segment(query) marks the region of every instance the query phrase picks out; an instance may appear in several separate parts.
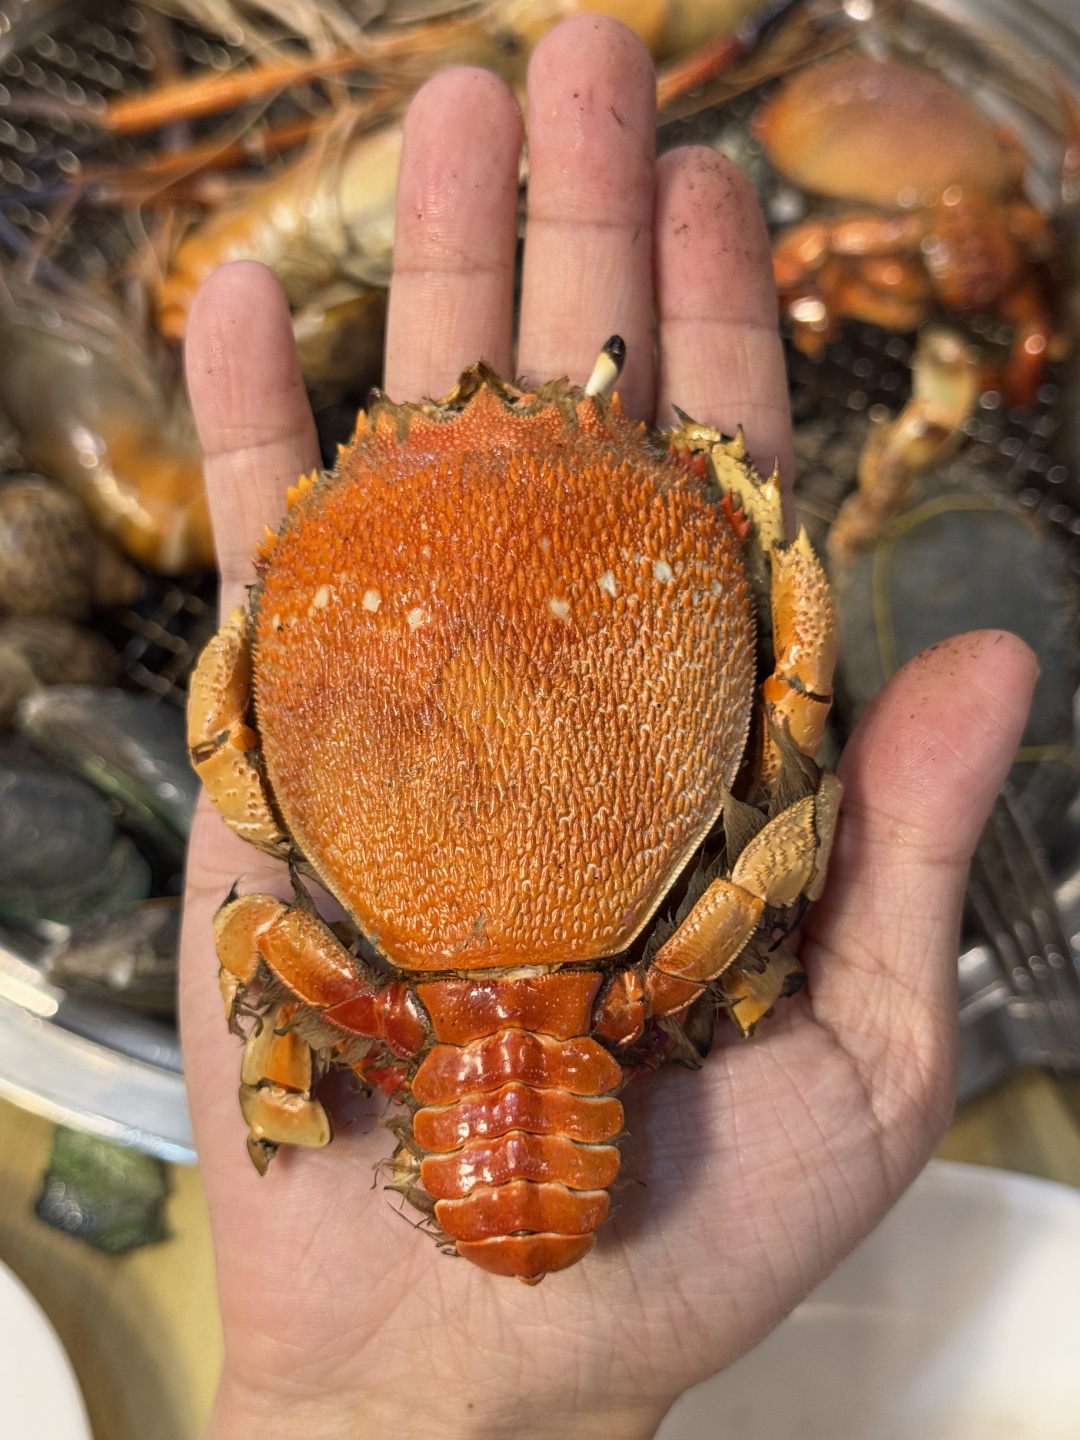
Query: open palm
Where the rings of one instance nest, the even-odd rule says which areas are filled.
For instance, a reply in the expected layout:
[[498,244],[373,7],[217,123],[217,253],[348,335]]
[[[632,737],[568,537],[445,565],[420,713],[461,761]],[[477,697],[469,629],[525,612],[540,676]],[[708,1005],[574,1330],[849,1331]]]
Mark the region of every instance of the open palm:
[[[239,1048],[223,1023],[209,921],[233,882],[289,897],[288,878],[201,807],[191,845],[183,954],[182,1020],[193,1117],[214,1230],[227,1364],[211,1428],[213,1437],[518,1436],[650,1436],[680,1390],[733,1361],[767,1332],[876,1223],[924,1163],[949,1116],[953,1086],[955,954],[967,860],[1020,737],[1036,669],[1028,651],[1009,635],[982,632],[939,647],[906,666],[872,707],[844,754],[845,804],[826,895],[809,916],[800,947],[810,984],[744,1044],[727,1028],[701,1073],[666,1072],[626,1096],[628,1141],[612,1217],[587,1261],[530,1289],[442,1256],[385,1192],[377,1166],[392,1150],[383,1101],[343,1098],[334,1145],[319,1153],[282,1153],[261,1180],[248,1161],[237,1100]],[[592,16],[563,24],[540,45],[530,68],[529,214],[516,367],[511,363],[520,112],[503,84],[483,71],[449,70],[424,87],[409,113],[399,194],[385,389],[397,401],[445,393],[461,369],[483,355],[500,373],[585,380],[600,345],[615,331],[628,342],[621,392],[630,413],[667,424],[673,404],[729,431],[742,422],[759,463],[792,466],[786,390],[766,237],[752,194],[736,169],[708,149],[676,150],[654,164],[653,70],[640,42],[616,23]],[[281,294],[266,270],[243,263],[220,270],[197,297],[189,329],[188,374],[204,444],[227,613],[253,577],[249,559],[266,523],[277,524],[286,486],[319,458]]]

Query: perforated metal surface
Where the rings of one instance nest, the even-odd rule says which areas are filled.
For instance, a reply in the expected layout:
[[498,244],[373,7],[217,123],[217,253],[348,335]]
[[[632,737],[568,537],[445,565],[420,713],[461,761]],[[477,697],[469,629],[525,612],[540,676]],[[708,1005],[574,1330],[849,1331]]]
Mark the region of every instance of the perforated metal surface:
[[[78,112],[100,113],[109,99],[151,83],[158,63],[147,39],[147,17],[139,8],[107,1],[92,7],[60,7],[54,23],[0,60],[0,178],[3,182],[4,244],[11,249],[48,245],[49,258],[78,279],[91,279],[106,274],[130,255],[131,239],[122,218],[76,207],[72,212],[71,187],[88,165],[125,167],[135,160],[138,149],[128,141],[107,135]],[[8,4],[16,12],[28,7]]]
[[[871,420],[892,418],[909,398],[912,340],[868,325],[851,324],[819,360],[812,360],[789,348],[788,357],[798,470],[796,486],[799,508],[816,544],[822,542],[842,500],[854,488],[859,457]],[[1060,385],[1052,370],[1033,408],[1008,408],[995,391],[982,394],[977,411],[962,425],[969,440],[940,471],[942,480],[959,488],[1010,498],[1047,525],[1068,548],[1072,570],[1080,576],[1080,513],[1072,502],[1077,495],[1075,466],[1063,463],[1054,444],[1059,430]]]
[[178,707],[185,706],[188,674],[217,624],[216,581],[208,575],[181,584],[162,581],[159,577],[148,577],[147,593],[137,607],[116,612],[105,628],[121,653],[122,675],[128,683]]

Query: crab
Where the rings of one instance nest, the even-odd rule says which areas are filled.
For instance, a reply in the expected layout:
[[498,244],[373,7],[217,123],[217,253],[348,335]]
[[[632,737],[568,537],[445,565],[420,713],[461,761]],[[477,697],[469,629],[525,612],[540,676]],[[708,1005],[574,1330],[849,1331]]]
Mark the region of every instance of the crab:
[[[687,420],[661,434],[627,419],[613,390],[624,347],[614,336],[584,389],[563,380],[525,391],[477,363],[442,401],[398,405],[378,396],[330,473],[306,475],[289,491],[286,519],[259,549],[249,609],[236,609],[204,651],[192,681],[188,730],[193,762],[221,816],[239,834],[292,868],[294,904],[266,894],[229,894],[213,922],[228,1024],[245,1036],[240,1092],[251,1158],[262,1174],[279,1146],[326,1146],[333,1124],[316,1088],[327,1071],[340,1068],[402,1102],[391,1182],[446,1247],[488,1271],[532,1283],[583,1258],[609,1209],[623,1123],[620,1089],[667,1059],[700,1066],[721,1007],[745,1036],[804,976],[785,938],[823,886],[841,790],[814,762],[831,700],[836,628],[827,582],[804,534],[785,542],[778,473],[761,479],[742,439]],[[343,936],[316,913],[305,879],[337,898],[355,928]],[[774,660],[759,662],[758,601],[771,613]]]
[[1046,362],[1058,348],[1047,298],[1046,266],[1056,255],[1057,243],[1051,222],[1023,196],[1024,153],[1013,135],[993,126],[968,98],[927,70],[902,63],[847,54],[794,74],[756,116],[753,127],[774,166],[788,179],[811,194],[841,202],[831,213],[817,214],[781,232],[774,245],[774,267],[782,303],[792,323],[794,343],[807,354],[816,355],[837,335],[842,317],[854,317],[897,331],[914,331],[934,306],[955,314],[992,313],[1015,328],[1010,354],[1001,372],[985,377],[1016,404],[1034,404]]

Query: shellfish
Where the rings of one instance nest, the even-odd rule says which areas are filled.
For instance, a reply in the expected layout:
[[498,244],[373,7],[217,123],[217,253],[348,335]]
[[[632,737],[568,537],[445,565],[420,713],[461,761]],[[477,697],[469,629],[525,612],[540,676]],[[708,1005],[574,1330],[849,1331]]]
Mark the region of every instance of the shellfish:
[[[760,478],[741,440],[689,421],[657,436],[625,418],[613,387],[624,346],[613,336],[584,390],[559,380],[528,393],[477,364],[443,401],[401,406],[379,398],[330,473],[300,479],[281,529],[261,547],[250,613],[237,609],[205,650],[192,683],[188,722],[192,759],[220,813],[238,834],[326,886],[355,922],[361,939],[349,949],[319,916],[298,879],[295,905],[264,894],[230,895],[214,920],[228,1022],[247,1033],[240,1095],[251,1157],[262,1172],[279,1145],[324,1146],[332,1123],[314,1089],[327,1069],[342,1068],[404,1102],[393,1181],[452,1249],[487,1270],[533,1283],[588,1253],[618,1170],[624,1082],[669,1056],[696,1066],[720,1005],[746,1035],[780,996],[799,988],[802,970],[781,940],[823,886],[840,784],[813,764],[830,704],[835,622],[826,581],[805,537],[784,542],[778,474]],[[775,654],[759,690],[753,574],[767,576]]]

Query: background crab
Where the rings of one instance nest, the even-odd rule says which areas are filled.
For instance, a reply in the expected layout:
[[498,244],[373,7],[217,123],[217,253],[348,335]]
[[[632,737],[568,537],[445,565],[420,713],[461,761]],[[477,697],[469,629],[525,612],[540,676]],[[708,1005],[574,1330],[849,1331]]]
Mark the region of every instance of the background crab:
[[773,164],[802,190],[842,203],[789,228],[774,244],[775,277],[800,350],[816,355],[837,336],[839,320],[851,316],[898,331],[915,330],[933,307],[960,314],[992,312],[1016,328],[1010,354],[998,383],[1014,404],[1033,404],[1054,337],[1045,268],[1058,245],[1050,221],[1023,195],[1024,153],[1014,136],[992,125],[967,97],[923,67],[846,54],[792,75],[757,116],[753,125]]
[[[343,1067],[404,1102],[393,1181],[462,1255],[486,1269],[532,1282],[583,1257],[608,1209],[624,1114],[616,1095],[627,1078],[670,1055],[696,1065],[718,1000],[747,1035],[779,996],[799,987],[802,970],[780,940],[823,885],[840,785],[813,764],[828,710],[835,648],[828,586],[805,538],[784,544],[777,474],[762,482],[736,439],[692,423],[654,438],[602,394],[617,376],[622,342],[611,341],[585,391],[560,380],[528,394],[476,365],[441,404],[375,404],[330,475],[306,477],[293,489],[284,526],[262,546],[250,615],[237,609],[204,653],[193,684],[188,727],[193,760],[220,812],[237,833],[321,882],[341,903],[367,943],[348,948],[318,916],[298,881],[295,905],[261,894],[230,896],[214,921],[227,1017],[238,1028],[250,1017],[240,1088],[252,1159],[262,1171],[280,1144],[326,1145],[332,1125],[313,1088],[328,1067]],[[776,663],[758,691],[753,577],[768,574]],[[673,923],[655,920],[673,891],[679,905]]]

